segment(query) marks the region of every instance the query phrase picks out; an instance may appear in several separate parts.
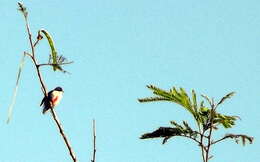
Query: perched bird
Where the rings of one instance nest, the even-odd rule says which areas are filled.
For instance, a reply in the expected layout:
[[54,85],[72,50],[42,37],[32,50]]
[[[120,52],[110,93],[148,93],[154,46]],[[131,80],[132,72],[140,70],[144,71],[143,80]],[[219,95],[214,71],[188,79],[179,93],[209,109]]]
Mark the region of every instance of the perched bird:
[[52,90],[49,93],[48,91],[48,96],[45,96],[42,100],[40,106],[44,105],[43,106],[43,110],[42,112],[43,114],[51,108],[53,108],[58,105],[62,97],[63,91],[64,90],[60,87],[56,87],[56,88]]

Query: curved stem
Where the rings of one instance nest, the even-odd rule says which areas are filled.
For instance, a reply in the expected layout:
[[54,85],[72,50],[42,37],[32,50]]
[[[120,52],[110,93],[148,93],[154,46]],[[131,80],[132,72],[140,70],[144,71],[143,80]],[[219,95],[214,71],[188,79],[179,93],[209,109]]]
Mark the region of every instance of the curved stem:
[[[34,47],[37,45],[38,41],[36,41],[33,45],[31,30],[30,32],[29,24],[27,18],[27,14],[23,13],[25,19],[27,32],[29,39],[31,50],[32,53],[31,54],[24,52],[27,55],[31,58],[35,66],[36,70],[41,86],[42,91],[44,94],[44,96],[47,96],[47,89],[43,81],[42,76],[40,72],[39,67],[40,67],[35,57],[35,52]],[[59,120],[53,108],[51,108],[51,110],[52,116],[59,130],[60,135],[62,136],[64,141],[66,145],[70,155],[73,161],[73,162],[77,162],[77,160],[72,148],[66,136]],[[19,4],[20,7],[24,7],[22,6],[20,6],[21,4],[17,3]]]

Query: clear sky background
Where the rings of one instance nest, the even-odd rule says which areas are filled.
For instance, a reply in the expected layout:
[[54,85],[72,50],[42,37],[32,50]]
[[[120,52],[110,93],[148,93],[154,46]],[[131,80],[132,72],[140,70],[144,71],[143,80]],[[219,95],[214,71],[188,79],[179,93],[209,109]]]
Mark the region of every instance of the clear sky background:
[[[217,99],[234,90],[237,94],[221,106],[220,111],[229,115],[237,115],[242,118],[234,128],[226,130],[221,129],[214,137],[220,137],[226,133],[241,133],[250,135],[255,137],[254,144],[245,146],[238,145],[233,141],[225,142],[215,146],[212,151],[214,157],[211,162],[253,162],[260,161],[260,133],[259,129],[260,121],[260,0],[213,0],[209,1],[197,0],[185,0],[181,1],[173,0],[154,1],[148,0],[80,0],[76,1],[40,0],[29,1],[25,0],[24,3],[28,9],[31,28],[35,38],[38,30],[44,28],[53,36],[58,53],[75,62],[65,67],[72,75],[54,72],[48,67],[42,68],[43,76],[49,90],[61,85],[65,91],[63,101],[56,109],[63,126],[80,161],[89,162],[92,155],[92,119],[96,118],[97,136],[97,162],[201,162],[199,147],[191,141],[180,138],[174,138],[164,145],[161,145],[161,140],[139,140],[140,135],[153,130],[161,126],[170,126],[169,121],[174,120],[180,122],[187,119],[192,124],[192,117],[179,106],[172,103],[152,103],[142,104],[137,102],[137,98],[152,96],[151,92],[144,86],[152,84],[167,90],[173,86],[182,87],[189,91],[194,88],[198,94],[204,94]],[[0,162],[70,162],[68,152],[52,118],[50,112],[43,116],[39,104],[43,96],[40,87],[39,82],[31,62],[27,57],[23,71],[12,121],[7,126],[7,108],[10,104],[19,64],[23,51],[30,51],[23,17],[17,10],[17,1],[9,0],[0,0],[0,15],[1,19],[0,32],[1,37],[0,44],[1,93],[0,98]],[[50,52],[46,39],[40,42],[35,54],[42,63],[46,62]]]

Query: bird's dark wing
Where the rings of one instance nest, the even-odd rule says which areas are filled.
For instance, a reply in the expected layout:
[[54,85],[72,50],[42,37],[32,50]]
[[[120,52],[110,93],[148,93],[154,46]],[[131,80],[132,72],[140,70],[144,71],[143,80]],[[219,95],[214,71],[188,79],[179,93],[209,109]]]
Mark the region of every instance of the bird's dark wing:
[[48,94],[48,96],[46,96],[43,98],[41,103],[40,106],[43,105],[43,111],[42,112],[43,114],[51,108],[51,104],[50,101],[51,103],[52,93],[54,91],[50,91]]
[[42,100],[40,106],[42,106],[42,104],[43,104],[46,99],[47,101],[47,97],[45,96]]

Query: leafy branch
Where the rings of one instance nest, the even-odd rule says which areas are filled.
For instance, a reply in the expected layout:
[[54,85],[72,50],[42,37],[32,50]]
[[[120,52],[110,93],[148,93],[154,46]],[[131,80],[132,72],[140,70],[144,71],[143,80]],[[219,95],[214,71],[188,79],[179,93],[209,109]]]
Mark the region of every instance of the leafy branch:
[[243,134],[226,134],[224,137],[218,140],[214,141],[211,143],[212,145],[222,141],[229,138],[232,139],[234,139],[237,144],[239,144],[239,143],[241,139],[242,143],[243,147],[246,143],[247,140],[251,145],[253,142],[254,138]]
[[[232,97],[235,93],[233,92],[229,93],[220,99],[219,102],[215,103],[214,99],[209,97],[205,95],[201,95],[203,100],[199,102],[197,98],[196,92],[192,89],[191,98],[186,91],[182,88],[177,89],[174,87],[169,90],[164,90],[152,85],[146,86],[151,90],[155,96],[138,99],[138,101],[142,103],[147,102],[166,101],[175,103],[179,105],[186,110],[193,116],[194,120],[198,127],[197,130],[191,128],[187,122],[185,121],[181,124],[176,123],[175,121],[171,121],[172,127],[162,127],[150,133],[146,133],[141,136],[140,139],[163,138],[163,144],[167,142],[171,138],[177,136],[183,137],[191,139],[197,143],[201,149],[201,153],[203,162],[209,162],[207,161],[214,156],[210,156],[210,152],[211,146],[217,143],[226,139],[234,139],[238,143],[239,140],[241,140],[243,145],[245,145],[247,140],[251,144],[254,138],[246,135],[238,134],[239,135],[231,134],[227,134],[223,137],[219,139],[214,141],[212,137],[213,132],[221,126],[225,128],[231,128],[235,125],[235,121],[240,118],[236,116],[225,115],[217,112],[217,107],[222,104],[228,99]],[[203,104],[206,102],[207,106]]]

